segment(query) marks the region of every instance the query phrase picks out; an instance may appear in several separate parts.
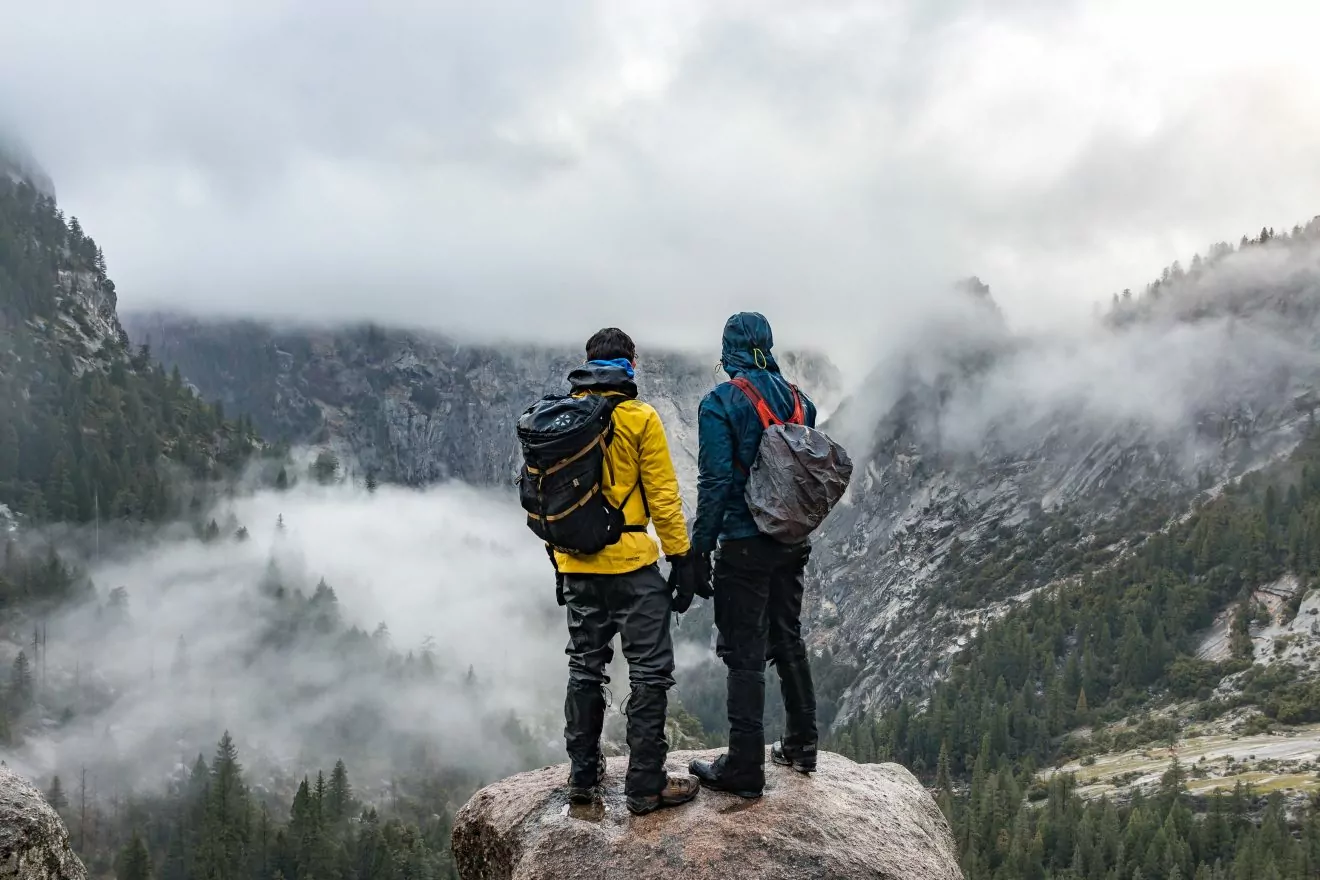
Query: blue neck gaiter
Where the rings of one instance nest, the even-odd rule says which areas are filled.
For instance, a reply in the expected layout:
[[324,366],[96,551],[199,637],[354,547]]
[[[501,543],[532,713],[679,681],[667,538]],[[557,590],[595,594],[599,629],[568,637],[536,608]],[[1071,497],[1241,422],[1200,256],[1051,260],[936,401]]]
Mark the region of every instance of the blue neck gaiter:
[[602,360],[592,360],[587,362],[594,365],[619,368],[625,371],[629,379],[635,378],[635,372],[631,363],[627,359],[621,358],[616,359]]

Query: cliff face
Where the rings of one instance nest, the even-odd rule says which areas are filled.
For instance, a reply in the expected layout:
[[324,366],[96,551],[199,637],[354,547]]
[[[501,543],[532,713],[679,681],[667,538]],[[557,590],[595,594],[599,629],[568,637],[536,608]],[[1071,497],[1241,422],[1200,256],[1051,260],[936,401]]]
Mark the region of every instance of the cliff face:
[[26,171],[0,158],[0,505],[8,529],[11,512],[35,521],[88,521],[98,514],[159,519],[177,511],[182,498],[164,476],[173,465],[182,464],[195,476],[209,477],[247,457],[252,439],[195,399],[146,358],[132,355],[117,315],[117,293],[100,248],[74,217],[66,217],[48,194],[30,181]]
[[984,298],[970,298],[959,312],[936,322],[865,385],[885,390],[880,402],[860,395],[842,405],[832,425],[855,453],[856,468],[849,496],[824,527],[814,561],[817,588],[808,592],[810,642],[861,671],[840,701],[840,718],[884,707],[904,693],[919,693],[982,625],[1040,590],[1113,560],[1228,481],[1286,455],[1314,425],[1320,378],[1320,223],[1311,234],[1220,256],[1220,263],[1160,285],[1139,302],[1122,301],[1110,320],[1068,338],[1014,335]]
[[[478,485],[509,485],[519,460],[512,424],[525,408],[545,393],[565,391],[565,375],[582,359],[578,352],[546,347],[465,345],[434,335],[366,327],[348,330],[283,329],[251,322],[217,322],[158,315],[130,315],[124,319],[131,337],[168,365],[176,365],[207,399],[219,399],[230,413],[248,413],[266,438],[329,446],[361,473],[374,472],[379,480],[417,485],[454,478]],[[641,396],[656,407],[664,420],[680,474],[688,488],[695,483],[697,403],[717,381],[713,367],[717,359],[649,352],[638,370]],[[827,409],[840,397],[840,376],[826,358],[787,354],[785,370]]]

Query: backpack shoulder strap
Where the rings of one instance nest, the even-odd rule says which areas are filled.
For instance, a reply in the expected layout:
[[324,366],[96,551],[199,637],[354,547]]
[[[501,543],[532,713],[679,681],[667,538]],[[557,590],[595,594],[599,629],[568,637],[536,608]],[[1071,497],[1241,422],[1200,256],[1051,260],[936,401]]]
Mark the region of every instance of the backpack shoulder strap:
[[797,424],[804,424],[805,416],[800,394],[796,386],[790,383],[794,404],[794,409],[787,421],[780,419],[773,411],[763,397],[751,382],[744,377],[739,376],[730,380],[731,384],[738,388],[746,396],[753,406],[764,429],[772,425]]
[[762,396],[752,383],[744,377],[738,376],[730,380],[731,384],[739,389],[747,398],[754,408],[763,428],[767,428],[773,424],[782,424],[781,420],[776,416]]
[[[623,512],[632,496],[640,491],[644,512],[647,522],[642,524],[625,524],[622,528],[622,532],[647,532],[650,516],[650,512],[644,488],[639,474],[638,482],[632,487],[618,506],[619,511]],[[610,422],[608,444],[613,438],[613,415],[618,406],[629,400],[634,399],[623,395],[603,395],[609,406]],[[609,468],[608,452],[606,454],[606,467]],[[610,474],[612,479],[613,473],[611,468]]]
[[790,424],[801,425],[805,425],[805,415],[800,392],[796,385],[789,383],[789,387],[792,392],[794,403],[794,409],[792,414],[788,420]]

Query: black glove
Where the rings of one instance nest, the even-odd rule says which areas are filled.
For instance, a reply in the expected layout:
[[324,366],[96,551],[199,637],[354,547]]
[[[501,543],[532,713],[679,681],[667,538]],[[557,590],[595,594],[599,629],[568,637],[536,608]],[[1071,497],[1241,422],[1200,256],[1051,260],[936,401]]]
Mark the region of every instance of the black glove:
[[690,552],[667,557],[671,566],[668,584],[672,593],[671,609],[680,614],[688,610],[695,594],[708,598],[712,595],[710,588],[709,559],[707,555]]
[[696,595],[708,600],[714,596],[712,556],[711,552],[698,552],[694,551],[690,553],[691,559],[689,565],[693,572],[694,591]]
[[668,585],[672,594],[671,603],[672,610],[678,613],[683,613],[690,607],[694,593],[694,585],[691,575],[691,553],[684,553],[666,557],[670,564],[670,571],[668,579]]

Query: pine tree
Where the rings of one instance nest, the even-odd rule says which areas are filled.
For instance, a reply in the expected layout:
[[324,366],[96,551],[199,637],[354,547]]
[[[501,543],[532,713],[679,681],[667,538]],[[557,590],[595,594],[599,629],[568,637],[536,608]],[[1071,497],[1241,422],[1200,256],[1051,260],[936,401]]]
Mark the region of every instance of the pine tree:
[[952,791],[949,754],[947,740],[941,744],[939,756],[937,761],[936,784],[936,790],[941,792]]
[[1254,652],[1254,645],[1250,634],[1251,616],[1251,601],[1243,601],[1233,615],[1231,623],[1230,647],[1233,657],[1241,659],[1250,659]]
[[212,865],[208,876],[222,880],[237,879],[243,876],[249,857],[250,807],[237,750],[230,735],[226,730],[219,743],[209,771],[210,787],[206,816],[205,852]]
[[305,776],[294,799],[289,826],[289,837],[294,850],[294,863],[298,880],[316,880],[333,875],[337,854],[333,841],[327,833],[323,814],[321,801],[324,796],[324,779],[318,776],[317,789],[321,796],[314,795]]
[[947,741],[941,747],[939,758],[937,762],[936,781],[936,792],[937,802],[945,816],[951,823],[955,822],[955,801],[953,792]]
[[120,854],[116,871],[116,880],[151,880],[153,872],[150,856],[146,846],[140,835],[135,829],[129,842]]
[[312,474],[319,484],[326,485],[334,482],[339,470],[340,462],[331,450],[322,450],[317,456],[311,468]]
[[347,818],[352,804],[352,790],[348,777],[345,764],[342,759],[336,762],[329,784],[327,806],[327,814],[330,821],[338,824]]
[[277,856],[276,850],[277,838],[268,808],[263,804],[260,809],[254,829],[252,866],[255,877],[259,880],[270,877],[273,859]]
[[187,843],[187,832],[184,827],[181,815],[177,815],[174,822],[170,826],[165,850],[160,869],[160,880],[187,880],[189,867],[189,856],[186,849]]
[[5,485],[17,479],[20,473],[20,442],[17,430],[13,423],[0,424],[0,485]]
[[338,632],[341,627],[341,617],[337,597],[333,589],[321,578],[308,604],[308,608],[312,619],[312,626],[315,631],[324,635],[332,634]]
[[60,777],[56,774],[52,779],[51,785],[45,796],[49,805],[57,811],[61,811],[68,806],[67,797],[63,789]]
[[8,696],[9,702],[13,711],[21,713],[32,707],[34,696],[34,685],[30,665],[25,652],[20,650],[12,664]]

